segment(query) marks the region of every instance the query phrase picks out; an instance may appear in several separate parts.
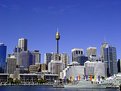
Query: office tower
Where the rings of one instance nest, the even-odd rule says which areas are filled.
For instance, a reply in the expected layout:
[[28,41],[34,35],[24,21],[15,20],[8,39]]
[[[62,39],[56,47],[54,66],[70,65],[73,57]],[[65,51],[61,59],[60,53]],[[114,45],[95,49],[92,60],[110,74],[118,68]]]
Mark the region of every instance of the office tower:
[[27,51],[21,51],[19,55],[19,65],[21,69],[28,71],[28,69],[30,65],[34,65],[36,63],[33,63],[33,56],[31,52]]
[[16,61],[17,61],[15,56],[13,55],[9,56],[8,55],[7,62],[7,73],[11,74],[15,74],[14,73],[16,70]]
[[0,43],[0,73],[4,73],[6,69],[6,56],[7,46],[6,46],[2,43]]
[[105,49],[107,45],[108,47],[108,43],[107,42],[103,42],[101,46],[101,60],[104,61],[104,47]]
[[44,62],[47,66],[48,64],[52,59],[53,53],[45,53],[44,56]]
[[121,59],[118,59],[117,65],[118,69],[119,74],[121,71]]
[[102,54],[101,52],[103,60],[106,64],[107,76],[111,76],[115,74],[117,74],[117,61],[116,48],[109,45],[109,44],[105,44],[107,45],[105,46],[102,45],[101,49],[102,47],[102,52],[101,50]]
[[88,58],[96,58],[97,52],[97,51],[96,47],[88,47],[87,50],[87,54]]
[[79,56],[85,55],[84,54],[84,53],[83,49],[75,48],[73,49],[72,49],[71,53],[72,51],[72,61],[77,61]]
[[22,51],[27,51],[27,39],[23,38],[20,38],[18,41],[18,47],[21,48]]
[[15,56],[17,60],[16,64],[19,65],[19,55],[22,50],[22,49],[17,46],[16,46],[13,51],[15,52],[13,53]]
[[63,63],[65,68],[66,68],[69,62],[69,55],[68,57],[67,53],[62,53],[61,56],[61,60]]
[[59,42],[60,38],[60,34],[57,30],[56,35],[57,46],[56,44],[57,50],[57,54],[59,54]]
[[39,64],[41,60],[39,59],[41,59],[41,55],[39,51],[40,50],[35,50],[32,52],[33,58],[33,63],[38,64]]

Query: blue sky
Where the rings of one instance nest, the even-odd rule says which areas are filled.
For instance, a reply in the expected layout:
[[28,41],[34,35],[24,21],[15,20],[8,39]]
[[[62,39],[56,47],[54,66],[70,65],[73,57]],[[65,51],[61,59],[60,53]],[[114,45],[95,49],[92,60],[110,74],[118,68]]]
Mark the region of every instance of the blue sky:
[[23,37],[28,39],[29,44],[28,47],[30,50],[39,49],[43,56],[44,53],[49,52],[54,52],[56,51],[56,47],[55,34],[58,26],[61,35],[60,44],[60,52],[66,52],[70,54],[72,48],[83,48],[86,52],[86,48],[90,46],[96,46],[98,50],[98,54],[100,53],[100,49],[101,43],[105,40],[110,44],[116,47],[117,48],[117,52],[118,58],[121,58],[121,0],[0,0],[0,42],[1,42],[5,43],[8,47],[8,53],[12,53],[13,49],[17,44],[19,38]]

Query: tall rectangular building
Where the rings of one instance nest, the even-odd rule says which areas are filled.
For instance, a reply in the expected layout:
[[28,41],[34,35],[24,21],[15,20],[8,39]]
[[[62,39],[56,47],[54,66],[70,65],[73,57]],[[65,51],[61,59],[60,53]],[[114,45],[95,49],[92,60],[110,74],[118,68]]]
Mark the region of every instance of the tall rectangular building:
[[104,49],[107,48],[105,47],[109,45],[107,44],[109,43],[106,42],[102,43],[101,48],[100,52],[101,51],[100,57],[101,55],[101,60],[104,61],[104,55],[105,57],[104,53]]
[[63,63],[65,68],[66,68],[69,62],[69,55],[68,57],[67,53],[62,53],[61,55],[61,59]]
[[116,48],[108,45],[104,47],[103,48],[103,54],[102,52],[104,59],[103,57],[103,61],[106,63],[107,75],[107,76],[111,76],[115,74],[117,74],[117,61]]
[[32,52],[33,58],[33,63],[38,64],[40,64],[41,59],[40,61],[41,58],[41,55],[39,51],[40,50],[35,50]]
[[17,61],[15,56],[13,55],[11,55],[11,56],[7,58],[7,73],[11,74],[15,74],[14,73],[16,70],[16,61]]
[[0,43],[0,73],[4,73],[6,69],[6,55],[7,47],[2,43]]
[[21,51],[19,55],[19,66],[20,66],[28,70],[28,69],[30,65],[34,65],[36,63],[33,63],[33,56],[31,52],[27,51]]
[[44,56],[44,62],[47,66],[49,62],[51,62],[53,54],[54,53],[45,53]]
[[79,56],[83,56],[84,54],[84,50],[79,48],[75,48],[73,49],[72,50],[72,61],[77,61]]
[[121,70],[121,59],[118,59],[117,65],[118,67],[118,71],[120,74]]
[[23,38],[20,38],[18,41],[18,47],[21,48],[22,51],[27,51],[27,39]]

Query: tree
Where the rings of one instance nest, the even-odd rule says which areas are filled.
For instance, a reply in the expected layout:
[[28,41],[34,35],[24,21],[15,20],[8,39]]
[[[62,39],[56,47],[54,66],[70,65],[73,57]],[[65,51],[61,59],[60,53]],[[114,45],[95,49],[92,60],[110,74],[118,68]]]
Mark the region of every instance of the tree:
[[41,79],[38,80],[38,83],[41,84],[48,82],[47,81],[41,78]]
[[20,84],[22,82],[18,79],[15,79],[14,84]]
[[7,83],[13,84],[13,78],[8,78],[8,82]]

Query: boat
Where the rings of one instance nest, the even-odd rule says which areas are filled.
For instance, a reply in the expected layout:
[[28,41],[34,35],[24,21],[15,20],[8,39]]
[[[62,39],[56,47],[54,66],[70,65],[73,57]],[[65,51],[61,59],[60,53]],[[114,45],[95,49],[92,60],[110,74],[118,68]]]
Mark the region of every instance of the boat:
[[69,84],[64,85],[64,88],[86,88],[86,89],[90,88],[88,89],[93,88],[93,89],[96,88],[106,88],[105,84],[104,86],[99,84],[100,83],[94,83],[94,82],[83,79],[79,80],[81,81],[77,81]]
[[112,76],[104,80],[96,81],[90,80],[92,81],[88,80],[82,79],[79,81],[73,81],[72,83],[66,84],[65,83],[64,88],[87,88],[85,89],[90,88],[94,88],[92,89],[97,88],[103,88],[101,89],[105,88],[103,89],[110,88],[119,89],[121,82],[121,74],[117,74],[117,75]]

